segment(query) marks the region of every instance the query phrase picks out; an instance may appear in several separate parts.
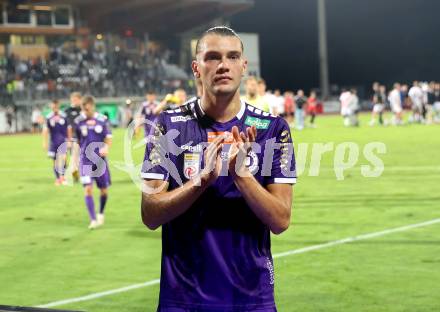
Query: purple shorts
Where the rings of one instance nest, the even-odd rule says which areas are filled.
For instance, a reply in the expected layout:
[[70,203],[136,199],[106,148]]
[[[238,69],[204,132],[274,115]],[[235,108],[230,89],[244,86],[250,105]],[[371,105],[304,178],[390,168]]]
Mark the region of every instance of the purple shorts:
[[192,308],[187,308],[167,307],[163,307],[159,305],[156,312],[209,312],[230,312],[234,311],[253,312],[277,312],[277,310],[275,307],[271,308],[253,309],[249,309],[242,310],[244,309],[230,310],[226,310],[222,309],[216,310],[209,309],[209,310],[204,309]]
[[66,155],[67,148],[67,144],[63,144],[66,142],[51,142],[49,148],[48,153],[48,157],[52,159],[56,159],[57,153],[60,155]]
[[111,184],[111,178],[109,169],[107,161],[105,161],[105,167],[99,168],[94,164],[80,164],[80,177],[81,175],[80,181],[84,186],[92,184],[94,180],[98,188],[108,188]]

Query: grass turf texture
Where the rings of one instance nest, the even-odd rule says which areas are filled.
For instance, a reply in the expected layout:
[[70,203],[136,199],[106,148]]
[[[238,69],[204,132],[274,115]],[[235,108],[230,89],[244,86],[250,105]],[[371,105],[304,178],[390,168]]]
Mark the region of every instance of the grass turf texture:
[[[161,242],[160,230],[153,232],[143,227],[140,217],[140,194],[126,173],[116,170],[111,164],[113,184],[110,190],[105,226],[95,231],[87,230],[88,219],[81,186],[54,187],[50,163],[41,148],[41,137],[33,135],[0,136],[0,234],[0,304],[32,306],[118,288],[159,278]],[[294,206],[291,228],[281,235],[272,237],[272,252],[276,253],[322,243],[347,237],[431,220],[439,217],[440,197],[439,191],[440,173],[440,127],[416,125],[397,127],[367,127],[368,115],[362,115],[363,127],[348,129],[343,127],[340,116],[321,117],[317,119],[318,128],[293,133],[295,143],[355,142],[359,144],[361,157],[355,168],[346,171],[344,181],[337,181],[333,169],[334,152],[325,154],[321,163],[321,174],[317,177],[308,176],[311,147],[307,158],[305,172],[300,177],[294,193]],[[276,298],[279,311],[440,311],[439,285],[440,279],[440,224],[404,232],[281,258],[275,259],[276,285]],[[88,301],[65,305],[57,308],[93,311],[156,311],[159,286],[155,285]],[[369,164],[362,156],[363,145],[373,141],[385,142],[388,153],[380,156],[385,165],[385,172],[378,178],[364,178],[360,172],[360,165]],[[110,156],[111,162],[123,160],[123,130],[116,130]],[[140,159],[143,150],[137,149],[135,159]],[[98,195],[95,189],[95,205],[98,206]]]

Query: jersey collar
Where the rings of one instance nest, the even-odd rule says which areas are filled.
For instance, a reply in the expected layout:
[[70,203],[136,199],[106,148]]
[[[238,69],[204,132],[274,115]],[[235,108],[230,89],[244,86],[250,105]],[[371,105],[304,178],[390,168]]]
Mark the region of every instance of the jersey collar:
[[[201,105],[201,100],[199,97],[196,102],[196,110],[200,118],[208,117],[204,111]],[[239,120],[243,117],[245,111],[246,105],[244,101],[242,100],[240,100],[241,105],[240,108],[239,112],[237,113],[235,117]]]

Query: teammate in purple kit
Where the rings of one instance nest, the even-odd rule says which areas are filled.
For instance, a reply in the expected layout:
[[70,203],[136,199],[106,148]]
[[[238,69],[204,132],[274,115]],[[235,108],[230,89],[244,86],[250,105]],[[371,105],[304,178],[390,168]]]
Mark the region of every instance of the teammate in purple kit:
[[[64,175],[66,156],[67,143],[66,143],[68,127],[66,116],[60,109],[59,100],[53,100],[50,105],[52,111],[46,116],[46,123],[43,132],[43,149],[47,152],[49,157],[53,159],[53,169],[56,180],[55,181],[55,185],[65,184]],[[48,143],[50,135],[50,146]]]
[[[88,228],[93,229],[104,224],[104,211],[108,196],[108,188],[111,183],[110,174],[108,164],[106,157],[108,154],[112,136],[110,127],[106,116],[95,112],[95,99],[91,96],[84,96],[82,102],[82,113],[75,120],[75,124],[76,138],[78,139],[80,147],[80,155],[79,166],[81,178],[81,182],[84,186],[85,194],[85,201],[89,214],[91,222]],[[93,195],[93,181],[95,181],[100,191],[100,207],[98,215],[96,217]]]
[[277,310],[274,300],[274,271],[270,245],[270,233],[279,234],[286,230],[290,223],[292,196],[292,185],[296,183],[295,161],[289,127],[283,119],[262,111],[240,100],[239,87],[248,62],[243,58],[243,43],[232,29],[222,26],[209,29],[199,39],[196,49],[196,59],[192,64],[193,74],[202,81],[203,91],[200,99],[194,98],[179,108],[161,113],[156,120],[156,126],[147,146],[141,175],[144,179],[141,209],[143,222],[150,230],[162,226],[162,259],[159,303],[157,312],[248,311],[272,312]]
[[156,99],[156,95],[154,91],[148,91],[146,94],[146,101],[143,102],[140,110],[137,117],[140,123],[142,123],[143,122],[144,126],[144,134],[146,137],[149,133],[151,129],[150,128],[150,123],[146,122],[143,121],[147,120],[153,122],[157,116],[157,110],[159,103]]

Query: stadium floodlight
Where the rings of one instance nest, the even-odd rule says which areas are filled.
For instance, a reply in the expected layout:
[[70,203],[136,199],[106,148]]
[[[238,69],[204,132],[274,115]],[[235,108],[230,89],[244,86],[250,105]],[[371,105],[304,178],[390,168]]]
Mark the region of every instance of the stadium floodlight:
[[329,82],[328,63],[327,40],[326,16],[325,9],[325,0],[318,0],[318,30],[319,52],[320,74],[320,86],[322,98],[324,99],[328,98],[329,94]]

